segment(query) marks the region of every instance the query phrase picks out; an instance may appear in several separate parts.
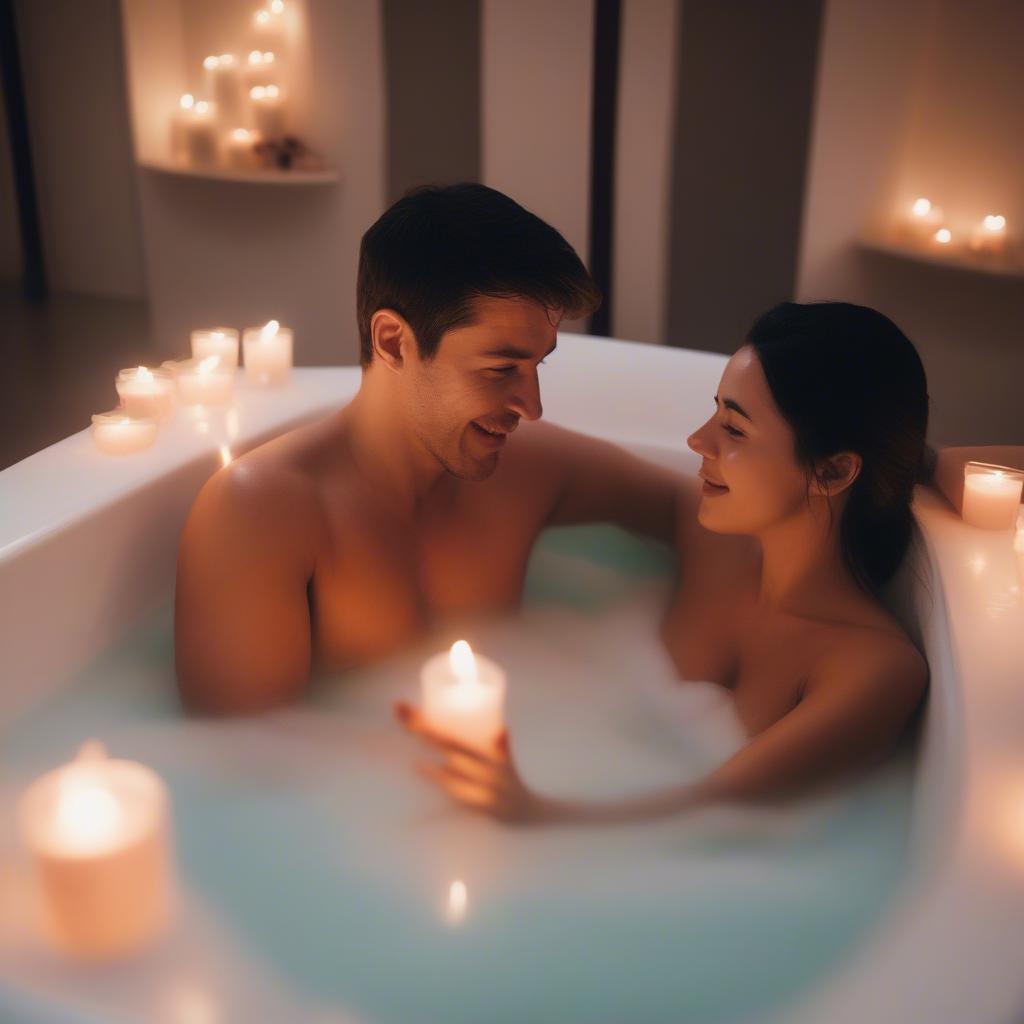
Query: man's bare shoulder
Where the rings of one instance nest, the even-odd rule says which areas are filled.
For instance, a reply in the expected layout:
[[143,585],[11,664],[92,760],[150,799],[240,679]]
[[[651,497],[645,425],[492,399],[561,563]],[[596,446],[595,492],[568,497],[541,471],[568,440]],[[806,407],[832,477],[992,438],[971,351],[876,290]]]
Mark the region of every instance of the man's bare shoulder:
[[280,524],[309,525],[309,519],[317,514],[320,479],[324,471],[325,456],[329,450],[332,425],[329,418],[304,425],[262,444],[238,457],[211,477],[204,486],[194,506],[193,514],[220,520],[230,520],[233,525],[241,526],[243,521],[257,527],[277,528]]

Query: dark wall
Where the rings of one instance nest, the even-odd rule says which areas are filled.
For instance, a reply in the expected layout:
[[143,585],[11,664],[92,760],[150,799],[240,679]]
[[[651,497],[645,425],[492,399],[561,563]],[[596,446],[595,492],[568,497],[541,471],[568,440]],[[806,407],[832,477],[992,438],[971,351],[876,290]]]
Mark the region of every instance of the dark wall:
[[480,179],[480,0],[444,0],[438,3],[421,0],[383,0],[386,87],[388,111],[387,201],[392,203],[409,188],[418,185]]
[[679,22],[676,130],[673,153],[667,333],[671,345],[722,352],[734,351],[759,312],[794,295],[809,138],[821,20],[822,0],[683,0]]

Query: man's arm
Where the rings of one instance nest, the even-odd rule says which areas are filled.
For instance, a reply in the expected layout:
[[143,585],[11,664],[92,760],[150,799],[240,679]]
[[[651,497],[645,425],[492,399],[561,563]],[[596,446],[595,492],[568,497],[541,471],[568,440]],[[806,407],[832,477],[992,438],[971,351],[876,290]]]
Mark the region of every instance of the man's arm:
[[677,517],[684,512],[680,506],[690,504],[686,479],[679,473],[641,458],[611,443],[551,425],[544,425],[542,439],[546,458],[552,458],[557,465],[558,485],[548,521],[549,525],[566,525],[585,522],[612,522],[636,532],[670,543],[677,538]]
[[309,673],[311,658],[310,620],[306,588],[313,569],[309,506],[300,486],[283,471],[239,462],[216,474],[204,487],[194,505],[184,531],[179,550],[175,607],[175,660],[180,692],[187,709],[211,713],[252,713],[294,698],[302,691]]

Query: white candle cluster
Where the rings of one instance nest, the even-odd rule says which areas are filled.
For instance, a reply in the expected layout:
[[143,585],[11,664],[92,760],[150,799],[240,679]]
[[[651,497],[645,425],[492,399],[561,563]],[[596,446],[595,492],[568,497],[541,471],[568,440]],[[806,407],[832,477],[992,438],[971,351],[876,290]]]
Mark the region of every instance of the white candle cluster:
[[182,96],[171,123],[171,149],[173,162],[184,166],[198,168],[226,167],[235,170],[257,169],[259,162],[255,147],[262,141],[279,141],[287,134],[289,122],[283,77],[287,36],[287,11],[284,0],[270,0],[264,8],[254,13],[250,28],[252,48],[244,56],[231,53],[209,55],[203,61],[202,98],[198,99],[190,92]]
[[950,254],[967,252],[984,259],[1003,260],[1011,255],[1011,244],[1008,234],[1006,217],[1000,214],[987,214],[972,226],[965,224],[954,227],[948,222],[941,209],[925,197],[918,197],[908,207],[901,228],[902,238],[913,246],[938,253]]
[[[160,425],[172,419],[177,405],[202,409],[230,406],[234,398],[240,346],[238,329],[230,327],[197,328],[191,332],[191,359],[165,361],[160,368],[138,367],[121,370],[116,377],[115,386],[120,402],[118,409],[92,416],[92,436],[97,447],[107,454],[130,454],[149,448],[156,440]],[[258,387],[283,385],[288,382],[293,362],[293,331],[273,319],[262,326],[245,328],[243,345],[247,383]]]

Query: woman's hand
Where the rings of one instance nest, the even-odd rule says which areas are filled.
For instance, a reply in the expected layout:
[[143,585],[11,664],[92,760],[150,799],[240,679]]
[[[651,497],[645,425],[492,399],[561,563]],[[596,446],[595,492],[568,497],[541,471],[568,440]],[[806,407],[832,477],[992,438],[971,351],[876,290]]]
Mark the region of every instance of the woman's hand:
[[405,702],[395,704],[395,716],[405,728],[430,744],[443,755],[443,763],[425,762],[418,766],[421,773],[437,782],[456,801],[502,821],[523,824],[553,819],[552,806],[528,788],[520,777],[510,749],[507,731],[503,731],[491,748],[484,750],[473,748],[436,731],[428,725],[419,709]]

